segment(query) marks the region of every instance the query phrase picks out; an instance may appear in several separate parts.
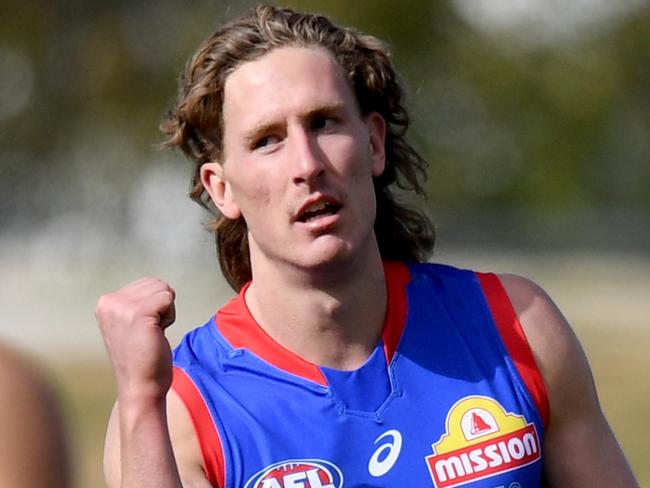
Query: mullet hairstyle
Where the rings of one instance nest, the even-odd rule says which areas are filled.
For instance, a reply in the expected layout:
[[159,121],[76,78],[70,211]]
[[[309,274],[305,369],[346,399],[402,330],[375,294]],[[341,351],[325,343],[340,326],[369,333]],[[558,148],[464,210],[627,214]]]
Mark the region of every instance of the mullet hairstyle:
[[403,94],[385,48],[377,38],[335,25],[324,16],[268,6],[258,6],[242,16],[226,24],[201,44],[181,75],[178,102],[162,121],[161,130],[166,136],[165,145],[180,148],[194,163],[189,196],[213,215],[208,227],[214,232],[219,262],[223,275],[236,292],[252,278],[247,227],[243,217],[233,221],[220,214],[201,183],[200,168],[205,162],[220,161],[222,157],[224,125],[223,117],[224,87],[227,77],[242,64],[255,60],[274,49],[288,46],[325,48],[331,53],[342,68],[350,86],[355,94],[361,115],[378,112],[387,122],[385,171],[373,180],[378,210],[374,228],[382,258],[388,260],[426,260],[433,250],[435,235],[433,225],[423,212],[402,202],[390,187],[424,196],[423,185],[428,164],[405,139],[409,118],[402,101]]

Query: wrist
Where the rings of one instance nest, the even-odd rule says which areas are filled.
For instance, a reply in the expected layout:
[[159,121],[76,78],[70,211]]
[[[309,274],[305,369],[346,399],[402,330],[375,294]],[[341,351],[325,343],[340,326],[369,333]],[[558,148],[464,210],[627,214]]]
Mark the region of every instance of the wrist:
[[117,397],[120,402],[124,401],[140,403],[159,403],[165,401],[167,393],[171,386],[171,378],[149,377],[141,378],[137,376],[126,377],[117,380]]
[[146,388],[140,387],[138,388],[128,388],[118,389],[117,401],[120,407],[120,412],[126,413],[130,411],[136,412],[139,411],[151,411],[165,408],[166,402],[166,391],[162,391],[157,388]]
[[166,403],[164,398],[147,397],[142,395],[130,395],[118,396],[119,417],[121,434],[131,438],[138,438],[144,433],[154,431],[161,431],[166,430],[167,418]]

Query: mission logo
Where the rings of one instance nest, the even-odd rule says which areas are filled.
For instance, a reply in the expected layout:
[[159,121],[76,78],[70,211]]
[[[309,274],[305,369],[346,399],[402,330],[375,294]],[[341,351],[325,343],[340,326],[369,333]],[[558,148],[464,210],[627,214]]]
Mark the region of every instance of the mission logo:
[[507,472],[527,465],[539,460],[541,456],[539,440],[534,424],[526,422],[523,416],[509,413],[497,402],[489,397],[471,396],[458,401],[449,411],[446,422],[446,432],[437,443],[432,445],[433,454],[425,457],[435,488],[445,488],[454,487]]
[[304,460],[289,460],[276,463],[268,466],[256,474],[246,483],[245,488],[341,488],[343,484],[343,476],[338,467],[332,463],[322,460],[306,459]]

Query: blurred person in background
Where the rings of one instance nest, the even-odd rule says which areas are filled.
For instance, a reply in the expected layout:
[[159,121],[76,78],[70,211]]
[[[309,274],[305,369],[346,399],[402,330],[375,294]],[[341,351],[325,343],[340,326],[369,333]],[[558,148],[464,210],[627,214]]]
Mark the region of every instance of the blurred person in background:
[[175,321],[174,288],[160,279],[144,278],[102,297],[95,311],[117,379],[118,399],[109,422],[104,463],[109,487],[207,487],[476,486],[636,487],[634,477],[600,407],[587,361],[569,325],[544,291],[523,277],[474,272],[425,262],[433,250],[434,230],[424,213],[402,204],[396,190],[421,192],[427,164],[404,138],[409,123],[396,77],[384,47],[376,38],[334,25],[326,17],[261,6],[221,28],[200,46],[183,75],[178,104],[162,125],[170,146],[180,147],[195,163],[191,197],[212,211],[221,272],[239,294],[203,326],[189,333],[173,353],[163,331]]
[[70,476],[67,447],[61,411],[53,391],[38,369],[19,353],[5,345],[0,344],[0,486],[15,488],[64,488],[70,486]]

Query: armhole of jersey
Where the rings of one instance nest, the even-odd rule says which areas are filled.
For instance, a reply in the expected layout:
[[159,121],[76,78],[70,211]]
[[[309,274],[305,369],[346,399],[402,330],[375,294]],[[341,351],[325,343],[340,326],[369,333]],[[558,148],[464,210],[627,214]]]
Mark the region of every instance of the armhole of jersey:
[[550,412],[547,391],[524,332],[513,306],[498,276],[491,273],[476,273],[499,334],[516,368],[538,409],[544,427],[548,427]]
[[172,387],[186,405],[192,421],[199,443],[203,459],[204,469],[209,482],[216,487],[225,488],[225,469],[223,448],[220,437],[203,397],[190,377],[180,368],[174,366]]

